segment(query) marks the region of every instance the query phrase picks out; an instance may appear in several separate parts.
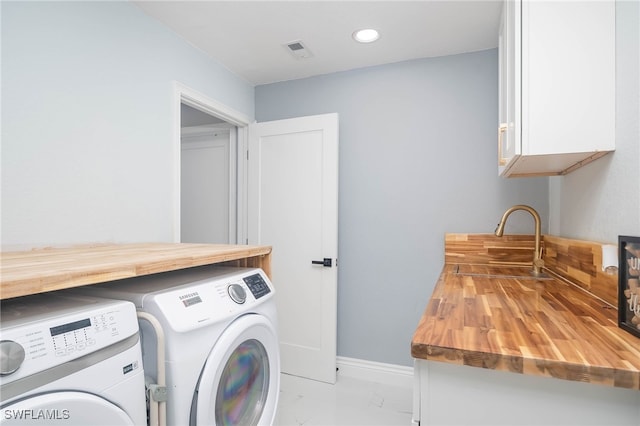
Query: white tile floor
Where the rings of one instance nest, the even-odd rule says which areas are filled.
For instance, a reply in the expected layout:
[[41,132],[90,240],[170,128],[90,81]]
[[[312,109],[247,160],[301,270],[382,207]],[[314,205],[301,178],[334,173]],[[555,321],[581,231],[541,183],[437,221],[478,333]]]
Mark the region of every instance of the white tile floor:
[[353,426],[357,425],[406,426],[411,425],[412,407],[412,390],[405,388],[364,381],[349,377],[338,377],[337,383],[333,385],[281,374],[281,388],[275,426],[305,425],[314,426]]

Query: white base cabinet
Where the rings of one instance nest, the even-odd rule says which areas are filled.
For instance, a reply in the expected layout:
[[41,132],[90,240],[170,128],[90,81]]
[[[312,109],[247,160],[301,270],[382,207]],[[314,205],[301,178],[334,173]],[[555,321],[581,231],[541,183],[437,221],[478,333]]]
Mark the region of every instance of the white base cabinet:
[[563,175],[615,149],[615,0],[570,1],[506,0],[503,7],[499,38],[499,115],[498,148],[499,174],[505,176]]
[[413,424],[423,426],[469,425],[514,426],[574,425],[584,426],[621,425],[640,426],[640,391],[543,377],[533,376],[423,360],[415,360],[414,403]]

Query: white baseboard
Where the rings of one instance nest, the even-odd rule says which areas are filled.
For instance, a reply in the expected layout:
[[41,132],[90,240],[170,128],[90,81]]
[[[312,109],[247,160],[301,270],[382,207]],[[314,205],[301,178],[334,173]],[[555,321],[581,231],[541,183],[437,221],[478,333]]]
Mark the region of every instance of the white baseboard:
[[376,362],[339,356],[337,359],[338,375],[348,377],[395,386],[411,389],[413,388],[413,367],[403,366]]

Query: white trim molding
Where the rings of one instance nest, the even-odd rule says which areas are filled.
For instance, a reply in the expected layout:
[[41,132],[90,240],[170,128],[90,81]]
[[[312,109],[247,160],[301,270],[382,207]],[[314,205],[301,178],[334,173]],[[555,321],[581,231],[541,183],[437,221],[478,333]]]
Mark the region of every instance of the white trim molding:
[[414,371],[413,367],[390,364],[338,356],[336,360],[338,371],[338,376],[352,377],[357,379],[410,389],[413,389],[414,383]]
[[228,135],[235,126],[228,123],[220,123],[218,124],[211,124],[195,126],[183,127],[181,129],[181,137],[200,136],[207,136],[215,133]]
[[239,127],[247,126],[250,122],[250,118],[244,114],[217,101],[181,83],[173,81],[174,92],[174,96],[179,99],[178,108],[180,102],[187,105]]

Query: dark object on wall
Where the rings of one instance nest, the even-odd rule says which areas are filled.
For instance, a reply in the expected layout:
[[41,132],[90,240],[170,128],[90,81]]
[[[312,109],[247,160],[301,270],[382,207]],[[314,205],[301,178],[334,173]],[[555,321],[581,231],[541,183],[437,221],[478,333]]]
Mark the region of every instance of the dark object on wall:
[[640,338],[640,237],[624,236],[619,236],[619,268],[618,275],[619,279],[618,290],[618,323],[619,327]]

